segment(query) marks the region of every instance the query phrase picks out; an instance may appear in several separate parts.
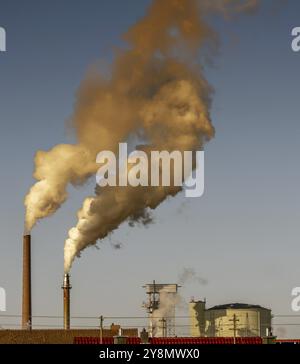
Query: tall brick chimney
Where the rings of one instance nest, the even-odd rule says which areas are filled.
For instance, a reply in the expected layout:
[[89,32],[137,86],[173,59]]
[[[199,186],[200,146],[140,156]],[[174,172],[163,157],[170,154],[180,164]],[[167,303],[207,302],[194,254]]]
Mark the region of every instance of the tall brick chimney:
[[24,235],[23,240],[23,284],[22,307],[22,330],[31,330],[32,326],[32,318],[31,295],[31,235]]

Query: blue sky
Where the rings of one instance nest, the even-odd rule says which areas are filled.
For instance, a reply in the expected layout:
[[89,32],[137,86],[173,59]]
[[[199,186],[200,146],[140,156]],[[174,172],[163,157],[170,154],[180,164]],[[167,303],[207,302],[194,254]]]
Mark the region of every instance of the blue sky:
[[[129,228],[125,223],[110,239],[122,242],[122,249],[114,250],[108,238],[100,244],[100,251],[90,247],[75,263],[72,270],[72,315],[119,316],[144,315],[141,304],[145,298],[142,285],[149,281],[174,282],[184,267],[193,267],[200,276],[208,280],[207,286],[191,282],[181,289],[185,299],[206,297],[209,305],[238,301],[260,304],[272,308],[274,314],[291,314],[291,289],[300,285],[299,255],[300,181],[299,163],[300,145],[299,104],[300,54],[291,51],[291,29],[300,25],[300,3],[291,1],[274,14],[271,1],[265,1],[263,9],[255,15],[240,18],[236,21],[212,20],[220,34],[222,45],[213,65],[206,67],[206,77],[215,89],[212,107],[212,117],[217,136],[206,146],[205,195],[198,199],[186,199],[183,194],[167,201],[154,212],[156,223],[145,229],[141,227]],[[0,214],[0,286],[5,288],[7,293],[7,314],[21,314],[21,271],[23,220],[24,213],[23,198],[32,183],[33,160],[36,149],[47,150],[55,144],[74,140],[64,125],[72,112],[76,90],[89,65],[100,60],[104,66],[112,60],[115,46],[122,46],[121,34],[144,14],[150,1],[146,0],[39,1],[0,0],[0,25],[7,30],[7,53],[0,53],[0,161],[1,165]],[[93,192],[94,180],[81,189],[70,188],[71,197],[55,216],[44,220],[33,230],[33,315],[60,315],[62,311],[61,285],[63,270],[63,246],[68,230],[76,221],[76,212],[85,196]],[[294,331],[286,327],[286,335],[300,335],[300,326]],[[1,318],[0,323],[16,321]]]

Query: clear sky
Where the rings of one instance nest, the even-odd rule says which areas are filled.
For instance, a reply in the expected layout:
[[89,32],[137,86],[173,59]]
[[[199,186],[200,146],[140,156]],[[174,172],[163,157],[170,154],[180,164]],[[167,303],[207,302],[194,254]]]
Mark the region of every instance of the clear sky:
[[[155,223],[147,228],[137,227],[131,228],[125,223],[111,237],[111,242],[122,242],[122,249],[116,251],[108,238],[99,244],[100,250],[89,248],[75,263],[72,270],[72,315],[95,316],[139,316],[145,314],[140,305],[145,298],[142,285],[154,279],[161,282],[176,282],[183,268],[192,268],[209,282],[204,286],[190,281],[181,290],[184,299],[207,297],[208,306],[235,301],[253,303],[272,308],[274,314],[291,314],[291,289],[300,285],[300,198],[299,141],[300,133],[299,114],[300,54],[291,51],[291,29],[300,25],[300,3],[295,0],[276,10],[270,1],[266,0],[262,9],[257,14],[234,21],[212,20],[221,35],[222,45],[213,65],[206,68],[206,77],[215,89],[212,110],[213,123],[216,129],[216,137],[206,146],[205,195],[198,199],[186,199],[183,194],[162,204],[154,213]],[[65,124],[72,111],[76,90],[89,65],[99,60],[105,64],[113,58],[114,46],[122,46],[121,34],[145,13],[149,0],[30,1],[0,0],[0,25],[7,30],[7,53],[0,53],[0,161],[1,165],[0,214],[0,284],[7,292],[7,314],[21,314],[21,278],[23,219],[24,215],[23,198],[32,183],[33,159],[37,149],[47,150],[57,143],[72,142],[72,136],[68,135]],[[76,212],[85,196],[93,192],[95,180],[82,189],[70,189],[70,198],[55,216],[41,221],[33,232],[33,315],[62,315],[63,244],[69,228],[76,224]],[[279,334],[300,337],[300,326],[293,329],[285,325]],[[14,319],[0,318],[0,323],[16,323]]]

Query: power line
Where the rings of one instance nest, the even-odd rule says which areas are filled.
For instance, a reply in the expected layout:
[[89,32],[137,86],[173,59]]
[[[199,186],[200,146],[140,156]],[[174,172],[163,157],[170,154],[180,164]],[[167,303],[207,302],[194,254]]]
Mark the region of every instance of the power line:
[[[105,319],[147,319],[150,317],[148,316],[104,316]],[[300,315],[282,314],[278,314],[280,315],[272,315],[272,318],[300,318]],[[61,315],[58,316],[54,315],[34,315],[31,317],[38,318],[54,318],[61,319],[64,317]],[[73,316],[70,318],[79,319],[99,319],[100,315],[98,316]],[[1,314],[0,317],[9,317],[18,318],[23,317],[19,314]],[[181,316],[176,316],[177,319],[190,318],[190,316],[186,315],[179,315]],[[164,316],[164,318],[170,318],[165,316]]]

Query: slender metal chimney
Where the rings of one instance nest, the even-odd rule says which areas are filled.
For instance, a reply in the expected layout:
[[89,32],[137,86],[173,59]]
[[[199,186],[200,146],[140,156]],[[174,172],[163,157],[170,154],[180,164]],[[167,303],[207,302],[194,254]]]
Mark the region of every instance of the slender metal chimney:
[[22,330],[31,330],[32,326],[32,318],[31,295],[31,235],[24,235],[23,238],[23,285],[22,308]]
[[71,288],[70,281],[70,277],[68,273],[67,272],[64,276],[63,286],[62,287],[63,291],[63,295],[64,315],[64,328],[65,330],[69,330],[70,328],[70,291],[72,287]]

